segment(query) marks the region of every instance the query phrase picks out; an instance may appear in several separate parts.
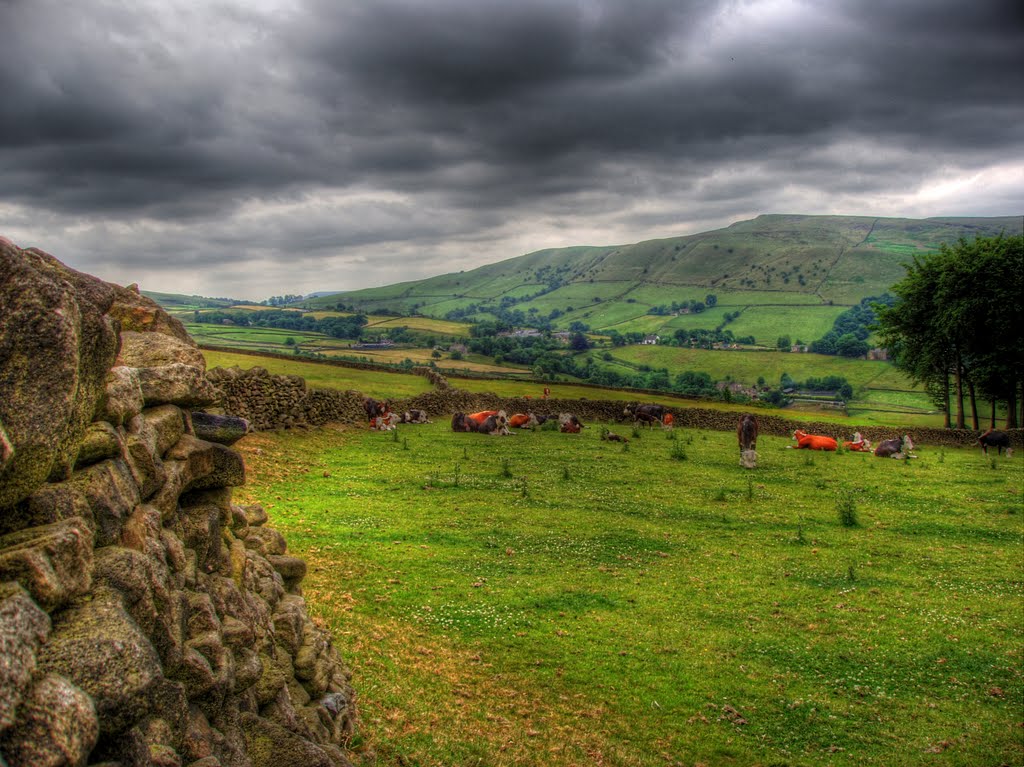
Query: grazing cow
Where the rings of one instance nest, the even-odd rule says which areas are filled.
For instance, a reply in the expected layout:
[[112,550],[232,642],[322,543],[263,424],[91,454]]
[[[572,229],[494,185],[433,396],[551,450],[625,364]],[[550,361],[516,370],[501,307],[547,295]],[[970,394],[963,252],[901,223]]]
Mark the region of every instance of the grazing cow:
[[[838,446],[837,441],[831,437],[820,435],[810,435],[800,430],[796,430],[793,435],[793,439],[797,442],[796,449],[806,449],[826,451],[836,451]],[[791,448],[794,446],[787,446]]]
[[579,433],[582,428],[586,428],[575,414],[567,413],[561,413],[559,416],[559,428],[562,433]]
[[910,453],[914,449],[914,445],[909,435],[905,434],[903,436],[887,440],[882,440],[874,450],[874,455],[878,457],[889,457],[897,459],[912,458],[917,458]]
[[426,412],[421,409],[411,409],[404,412],[399,416],[399,423],[408,424],[418,424],[431,423]]
[[365,410],[370,427],[373,428],[375,419],[383,416],[391,410],[389,404],[386,400],[380,401],[367,397],[363,401],[364,410]]
[[742,414],[738,422],[737,431],[738,442],[741,457],[740,464],[745,468],[751,469],[756,467],[756,443],[758,432],[758,422],[755,416],[748,414]]
[[844,441],[843,445],[846,450],[853,452],[872,452],[871,442],[863,437],[859,432],[855,432],[853,441]]
[[662,419],[662,428],[666,430],[670,430],[674,428],[674,417],[672,413],[666,412]]
[[989,429],[979,436],[978,443],[986,456],[989,447],[993,447],[997,449],[997,454],[1000,455],[1005,447],[1008,457],[1012,456],[1012,449],[1009,435],[1001,431]]
[[453,415],[451,423],[452,431],[457,432],[471,432],[476,431],[476,423],[468,418],[465,413],[458,412]]
[[623,416],[632,417],[635,424],[643,423],[650,427],[655,423],[661,423],[665,413],[665,407],[655,404],[642,404],[638,402],[630,402],[624,409]]

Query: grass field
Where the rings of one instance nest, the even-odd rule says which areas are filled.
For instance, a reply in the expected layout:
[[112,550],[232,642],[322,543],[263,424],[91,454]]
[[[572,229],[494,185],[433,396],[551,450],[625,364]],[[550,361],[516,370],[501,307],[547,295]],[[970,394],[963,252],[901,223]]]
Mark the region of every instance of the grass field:
[[346,428],[248,435],[238,445],[248,464],[248,485],[235,492],[236,502],[260,502],[310,569],[302,587],[312,612],[329,626],[352,671],[362,717],[355,752],[360,766],[441,765],[660,767],[664,765],[990,765],[1023,763],[1024,523],[1020,458],[985,459],[975,451],[919,447],[917,460],[898,462],[861,453],[817,454],[786,449],[783,438],[759,439],[759,467],[750,473],[739,468],[735,436],[717,431],[647,432],[622,444],[601,441],[594,423],[577,436],[541,431],[500,438],[454,433],[441,423],[382,433]]

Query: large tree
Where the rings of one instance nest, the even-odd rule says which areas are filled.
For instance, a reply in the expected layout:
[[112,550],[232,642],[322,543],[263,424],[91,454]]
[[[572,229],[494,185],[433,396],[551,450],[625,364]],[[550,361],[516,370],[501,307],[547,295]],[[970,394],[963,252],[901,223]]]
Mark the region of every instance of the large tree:
[[950,395],[956,398],[956,428],[966,428],[965,395],[969,398],[973,427],[978,429],[977,396],[992,400],[992,419],[994,423],[996,402],[1006,403],[1006,428],[1018,427],[1018,407],[1024,382],[1024,325],[1020,303],[1024,294],[1024,236],[998,237],[960,240],[953,246],[943,244],[938,252],[918,258],[906,266],[907,276],[891,289],[898,299],[891,307],[876,306],[881,342],[892,351],[896,364],[916,382],[922,384],[946,415],[946,426],[950,426]]

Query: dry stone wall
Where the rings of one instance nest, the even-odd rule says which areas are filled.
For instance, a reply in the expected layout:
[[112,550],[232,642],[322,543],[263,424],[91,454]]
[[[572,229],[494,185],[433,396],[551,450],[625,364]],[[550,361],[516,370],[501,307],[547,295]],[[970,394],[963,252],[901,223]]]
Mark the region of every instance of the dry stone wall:
[[[309,388],[301,377],[271,375],[264,368],[255,367],[246,371],[235,368],[210,370],[206,376],[218,391],[218,402],[223,412],[248,419],[257,430],[321,425],[328,422],[359,423],[365,420],[361,393],[354,391],[343,392]],[[584,422],[627,423],[623,413],[628,400],[608,400],[508,397],[486,392],[469,392],[455,387],[438,372],[426,367],[413,370],[429,378],[436,389],[409,398],[392,400],[392,407],[396,412],[416,408],[424,410],[436,421],[457,412],[475,412],[488,409],[504,409],[508,414],[532,412],[539,414],[574,413]],[[797,421],[763,413],[757,408],[750,408],[758,418],[760,434],[789,437],[796,428],[846,441],[857,431],[873,442],[900,436],[896,429],[877,426],[860,426],[830,422]],[[675,427],[729,431],[736,429],[737,412],[698,407],[668,408],[674,415]],[[976,444],[978,431],[915,427],[909,431],[916,443],[933,446],[966,446]],[[1024,446],[1024,429],[1007,430],[1014,445]]]
[[[201,355],[178,322],[136,292],[75,272],[41,251],[22,250],[0,237],[0,641],[0,767],[120,766],[199,767],[340,767],[350,764],[345,750],[356,716],[348,671],[328,635],[311,621],[300,589],[306,563],[293,556],[261,507],[234,505],[231,490],[245,482],[245,465],[231,444],[250,428],[244,419],[205,412],[217,404],[218,392],[206,378]],[[302,380],[289,382],[294,390],[306,390]]]

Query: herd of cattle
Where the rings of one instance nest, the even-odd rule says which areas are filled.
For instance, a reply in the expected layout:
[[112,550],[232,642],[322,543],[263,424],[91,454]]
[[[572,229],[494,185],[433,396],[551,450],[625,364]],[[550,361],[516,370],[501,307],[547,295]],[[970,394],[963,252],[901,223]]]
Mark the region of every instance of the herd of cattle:
[[[451,427],[454,432],[472,432],[493,435],[510,435],[513,429],[529,429],[537,427],[557,418],[558,430],[564,433],[579,433],[585,426],[575,414],[542,415],[531,412],[514,414],[510,418],[504,410],[486,410],[470,414],[458,412],[452,416]],[[399,424],[431,423],[426,412],[419,409],[411,409],[398,414],[392,411],[388,402],[365,397],[364,406],[370,428],[376,430],[392,430]],[[915,458],[913,441],[908,434],[881,441],[872,449],[872,443],[857,432],[852,440],[842,442],[844,449],[851,452],[873,452],[874,456],[901,459]],[[652,428],[656,424],[667,430],[674,427],[673,415],[662,405],[631,402],[624,408],[623,417],[632,417],[635,427],[646,426]],[[746,468],[755,468],[757,459],[756,442],[759,429],[757,418],[750,414],[742,414],[736,426],[740,453],[740,464]],[[840,442],[831,436],[809,434],[801,430],[795,430],[792,437],[796,445],[789,448],[837,452]],[[978,444],[986,455],[990,447],[997,449],[1000,456],[1005,449],[1007,457],[1013,456],[1010,438],[1005,432],[989,429],[979,437]],[[600,438],[615,441],[627,440],[604,429]]]

